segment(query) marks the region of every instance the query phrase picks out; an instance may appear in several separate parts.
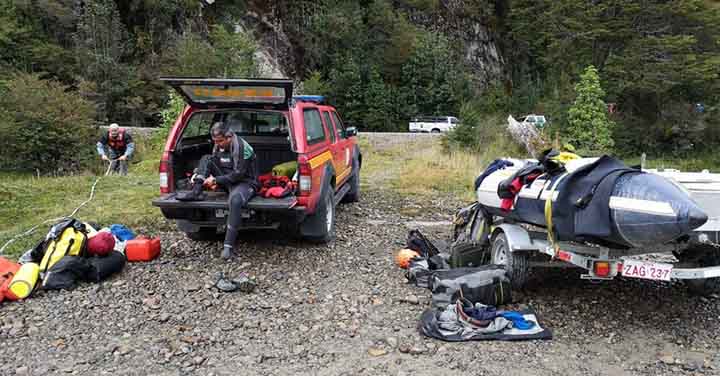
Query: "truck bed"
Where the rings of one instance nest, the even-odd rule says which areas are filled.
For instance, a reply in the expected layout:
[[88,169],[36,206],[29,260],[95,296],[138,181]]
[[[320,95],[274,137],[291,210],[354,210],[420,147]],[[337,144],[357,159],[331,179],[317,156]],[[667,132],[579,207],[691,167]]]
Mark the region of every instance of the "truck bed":
[[[223,192],[207,192],[207,198],[202,201],[180,201],[175,198],[176,192],[161,196],[161,197],[152,201],[152,205],[157,207],[171,209],[171,208],[180,209],[228,209],[227,198],[227,193]],[[297,203],[297,198],[292,195],[282,198],[266,198],[259,196],[254,197],[248,202],[247,209],[264,211],[283,210],[287,210],[293,208]]]

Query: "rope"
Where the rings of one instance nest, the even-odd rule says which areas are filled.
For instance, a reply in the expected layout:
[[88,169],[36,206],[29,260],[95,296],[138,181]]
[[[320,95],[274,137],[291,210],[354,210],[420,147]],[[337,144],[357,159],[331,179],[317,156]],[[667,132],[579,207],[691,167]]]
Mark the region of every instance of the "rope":
[[104,175],[98,176],[95,180],[91,187],[91,190],[89,198],[78,206],[72,213],[66,216],[46,220],[15,236],[6,242],[0,249],[0,255],[3,255],[5,250],[7,246],[13,243],[19,239],[23,237],[31,234],[39,227],[46,224],[56,222],[70,218],[76,215],[79,210],[87,204],[94,198],[96,185],[103,177],[108,175],[112,166],[112,161],[108,165],[108,167]]

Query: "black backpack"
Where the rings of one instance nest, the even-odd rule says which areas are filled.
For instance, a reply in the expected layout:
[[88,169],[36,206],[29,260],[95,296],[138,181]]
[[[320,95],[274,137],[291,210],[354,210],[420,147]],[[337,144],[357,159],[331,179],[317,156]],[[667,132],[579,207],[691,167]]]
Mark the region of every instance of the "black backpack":
[[435,245],[424,236],[418,229],[414,229],[409,232],[407,242],[407,248],[411,249],[417,252],[424,258],[429,258],[438,255],[440,252]]

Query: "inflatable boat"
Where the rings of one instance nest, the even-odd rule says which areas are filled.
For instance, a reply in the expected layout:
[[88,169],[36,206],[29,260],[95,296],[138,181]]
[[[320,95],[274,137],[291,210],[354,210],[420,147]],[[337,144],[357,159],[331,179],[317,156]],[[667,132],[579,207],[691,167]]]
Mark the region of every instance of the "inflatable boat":
[[[610,157],[605,156],[600,158],[582,158],[568,161],[561,170],[553,174],[545,172],[540,168],[533,170],[539,163],[533,160],[522,160],[510,159],[511,165],[488,174],[477,185],[476,193],[478,201],[489,215],[500,216],[507,220],[549,228],[556,240],[590,242],[613,248],[645,247],[669,242],[689,234],[708,222],[708,215],[678,179],[687,178],[675,172],[675,179],[665,173],[630,168]],[[503,189],[514,185],[520,189],[502,198]],[[720,178],[713,176],[717,180],[715,188],[720,192]],[[536,174],[522,175],[524,170]]]

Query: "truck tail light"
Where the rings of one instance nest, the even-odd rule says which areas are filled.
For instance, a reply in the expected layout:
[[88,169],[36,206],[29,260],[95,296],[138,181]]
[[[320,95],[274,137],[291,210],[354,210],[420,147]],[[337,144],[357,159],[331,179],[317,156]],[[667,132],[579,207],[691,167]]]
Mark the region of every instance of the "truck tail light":
[[610,272],[610,263],[604,261],[594,262],[594,274],[600,277],[605,277],[609,276]]
[[171,192],[170,182],[171,182],[173,177],[172,172],[170,168],[170,156],[168,152],[164,152],[159,166],[159,172],[160,190],[161,194],[166,194]]
[[311,192],[312,187],[312,183],[311,168],[305,157],[301,157],[298,162],[299,190],[300,196],[309,196]]

